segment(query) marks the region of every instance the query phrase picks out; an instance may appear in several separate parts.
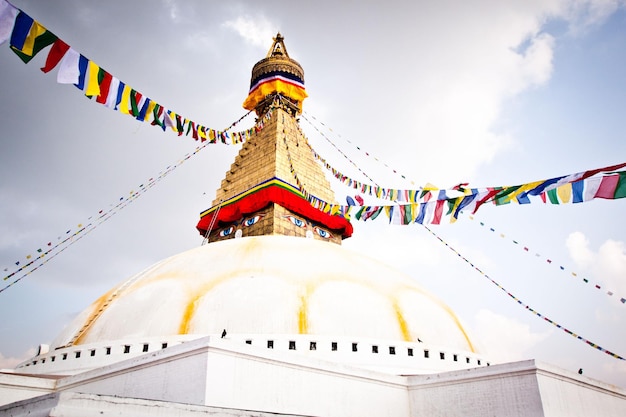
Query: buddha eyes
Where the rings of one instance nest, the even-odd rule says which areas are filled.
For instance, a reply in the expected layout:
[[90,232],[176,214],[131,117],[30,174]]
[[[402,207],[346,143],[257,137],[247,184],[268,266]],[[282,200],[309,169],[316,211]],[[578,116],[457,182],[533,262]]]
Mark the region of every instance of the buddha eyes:
[[231,227],[224,229],[219,232],[219,236],[221,237],[225,237],[231,235],[234,231],[235,229],[232,225]]
[[[288,215],[287,214],[286,218],[293,224],[298,227],[303,228],[307,228],[307,222],[304,220],[294,216]],[[315,233],[324,239],[328,239],[332,238],[332,234],[324,229],[313,225],[314,234]],[[307,233],[307,237],[312,237],[312,235],[309,236],[310,230]]]
[[315,232],[321,237],[325,239],[330,239],[332,236],[332,234],[325,230],[318,227],[314,227]]
[[300,228],[306,227],[306,223],[301,219],[294,216],[286,216],[292,224],[296,225],[298,227],[302,227]]
[[259,221],[262,217],[261,215],[256,215],[252,217],[244,220],[243,222],[243,226],[246,227],[252,226],[253,225]]

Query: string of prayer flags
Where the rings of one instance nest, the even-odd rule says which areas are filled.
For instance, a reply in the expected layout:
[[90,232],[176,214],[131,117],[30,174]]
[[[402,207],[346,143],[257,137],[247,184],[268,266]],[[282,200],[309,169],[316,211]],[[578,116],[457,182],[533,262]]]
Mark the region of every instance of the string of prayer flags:
[[532,308],[506,289],[496,281],[489,276],[471,262],[464,256],[446,242],[425,225],[424,228],[436,238],[440,242],[454,253],[472,268],[478,272],[506,294],[518,304],[538,317],[590,346],[615,358],[621,360],[625,360],[625,358],[596,344],[576,333],[566,328],[560,324],[544,315]]
[[[626,163],[615,166],[587,171],[569,177],[568,181],[574,178],[579,178],[571,182],[556,181],[552,179],[511,187],[465,188],[458,186],[450,190],[438,189],[424,189],[417,201],[404,204],[371,205],[357,205],[355,201],[342,205],[332,204],[321,200],[303,190],[303,193],[314,207],[329,213],[342,213],[349,219],[351,212],[356,212],[354,219],[364,221],[378,217],[379,213],[374,217],[363,214],[382,210],[391,224],[406,225],[414,223],[425,224],[440,224],[445,220],[454,223],[463,211],[475,213],[485,202],[491,201],[497,206],[517,201],[520,189],[525,189],[524,193],[528,194],[542,190],[538,195],[543,203],[553,203],[549,196],[553,191],[559,198],[554,204],[585,202],[596,198],[613,199],[626,197],[626,171],[611,172],[615,167],[622,168]],[[567,193],[563,192],[563,188],[590,190],[586,193],[572,192],[572,198],[566,199]],[[456,192],[460,196],[450,197],[451,192]],[[546,182],[552,185],[545,186]],[[406,194],[410,196],[417,194]]]
[[[30,254],[24,256],[27,262],[23,264],[19,260],[14,263],[17,268],[9,272],[9,266],[2,269],[7,274],[3,277],[3,281],[14,280],[4,287],[0,288],[0,293],[6,290],[37,270],[86,235],[90,233],[103,223],[107,221],[114,215],[138,198],[189,159],[208,146],[210,142],[205,142],[191,153],[187,154],[176,163],[167,167],[156,176],[139,185],[138,191],[131,190],[126,197],[122,196],[116,203],[110,205],[108,210],[100,209],[98,213],[89,217],[86,225],[79,223],[76,230],[69,229],[65,232],[65,236],[58,236],[56,245],[50,241],[36,250],[37,256]],[[256,123],[255,128],[260,131],[271,116],[270,110]],[[225,132],[235,126],[247,116],[249,112],[229,126]],[[49,247],[44,251],[45,246]],[[38,265],[34,264],[39,261]]]
[[[526,252],[530,252],[529,247],[520,244],[518,240],[513,239],[509,240],[515,245],[521,248]],[[496,232],[495,228],[491,227],[487,227],[483,221],[478,221],[479,225],[489,231],[495,234]],[[600,290],[602,289],[602,286],[598,284],[593,284],[593,288]],[[580,275],[575,272],[571,270],[571,277],[577,277]],[[606,295],[613,296],[614,292],[610,290],[606,290]],[[534,257],[539,259],[544,257],[539,253],[535,253]],[[544,258],[547,264],[552,264],[553,260],[548,258]],[[622,297],[621,296],[620,301],[622,304],[626,304],[626,298]],[[566,271],[566,267],[559,265],[559,270]],[[589,279],[583,277],[582,280],[585,283],[589,283]],[[506,238],[505,234],[501,233],[499,235],[500,238]],[[468,216],[470,220],[475,220],[473,215]]]
[[42,72],[48,73],[58,66],[57,83],[75,85],[87,97],[108,108],[130,116],[139,121],[147,122],[154,126],[158,126],[164,131],[171,130],[179,135],[192,136],[193,140],[215,144],[240,144],[253,133],[254,128],[238,132],[222,131],[210,128],[182,116],[162,105],[118,79],[103,68],[77,51],[23,11],[15,7],[5,0],[0,0],[0,44],[9,40],[11,50],[26,64],[45,48],[50,46]]
[[[315,159],[337,179],[343,184],[357,190],[361,193],[380,199],[385,199],[404,204],[398,204],[402,210],[415,212],[416,204],[423,204],[435,201],[441,202],[434,205],[438,214],[432,217],[437,225],[441,217],[439,214],[445,205],[451,222],[456,221],[463,210],[475,213],[484,204],[490,202],[497,206],[512,203],[527,204],[531,203],[530,197],[539,198],[542,203],[558,204],[587,202],[597,198],[608,199],[617,199],[626,197],[626,171],[616,171],[626,167],[626,163],[564,176],[513,186],[503,186],[476,188],[467,188],[467,184],[460,184],[449,189],[440,189],[428,186],[417,189],[405,190],[386,188],[370,184],[366,184],[348,177],[333,167],[309,145]],[[406,219],[400,223],[390,219],[394,224],[408,224],[413,222]],[[421,217],[412,219],[418,223],[428,224]],[[428,205],[420,208],[424,213],[429,212]]]
[[[455,222],[462,210],[475,212],[484,204],[490,202],[497,206],[514,202],[521,204],[529,204],[532,198],[539,198],[544,203],[558,204],[586,202],[596,198],[615,199],[626,197],[626,172],[617,170],[626,167],[626,163],[538,181],[512,186],[502,186],[475,188],[468,189],[468,184],[460,184],[449,189],[440,189],[428,185],[415,189],[395,189],[378,186],[373,180],[371,185],[349,177],[331,165],[318,153],[309,144],[313,157],[341,183],[358,191],[362,194],[399,203],[421,203],[434,199],[445,200],[450,207],[451,221]],[[359,166],[334,145],[331,140],[303,115],[304,119],[345,158],[354,166]],[[392,168],[393,174],[398,174],[396,170]],[[319,123],[326,127],[325,124],[315,119]],[[360,172],[369,178],[360,168]]]

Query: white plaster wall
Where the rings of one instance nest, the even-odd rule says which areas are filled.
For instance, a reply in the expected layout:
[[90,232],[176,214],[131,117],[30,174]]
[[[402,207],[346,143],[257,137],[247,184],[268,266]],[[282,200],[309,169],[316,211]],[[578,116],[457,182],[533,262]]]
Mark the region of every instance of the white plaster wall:
[[146,356],[132,359],[100,369],[68,377],[58,382],[58,390],[85,393],[121,396],[130,398],[149,399],[194,404],[203,404],[205,389],[206,356],[196,352],[190,355],[175,356],[175,361],[163,354],[165,350]]
[[457,378],[441,378],[437,375],[426,377],[423,385],[410,387],[409,392],[411,412],[411,417],[423,417],[452,416],[475,417],[493,416],[504,417],[518,417],[525,416],[540,417],[544,415],[536,378],[532,373],[522,374],[510,374],[502,373],[498,375],[472,377],[471,372],[461,375]]
[[55,381],[52,379],[48,379],[15,375],[8,373],[0,373],[0,406],[50,393],[54,390]]
[[542,397],[544,413],[546,417],[566,416],[575,417],[601,416],[606,417],[621,417],[626,416],[626,396],[622,393],[616,392],[618,388],[598,382],[589,388],[581,379],[576,376],[569,377],[545,371],[538,373],[538,382]]
[[135,358],[100,369],[64,378],[58,382],[58,390],[84,393],[166,401],[238,409],[290,414],[334,416],[370,415],[375,416],[408,416],[408,399],[404,377],[378,373],[307,358],[281,359],[282,353],[259,348],[254,355],[250,349],[224,340],[209,341],[205,339],[187,343],[142,357]]
[[280,363],[272,358],[257,357],[226,352],[209,351],[208,359],[206,404],[214,406],[239,408],[282,413],[300,414],[331,417],[336,416],[408,416],[409,411],[405,378],[349,368],[320,361],[308,360],[304,364]]
[[620,417],[626,416],[626,391],[616,387],[548,365],[530,360],[459,371],[454,371],[430,375],[411,376],[408,380],[409,399],[412,417],[462,416],[467,417],[499,416],[506,417],[554,417],[558,416],[579,417],[585,416]]

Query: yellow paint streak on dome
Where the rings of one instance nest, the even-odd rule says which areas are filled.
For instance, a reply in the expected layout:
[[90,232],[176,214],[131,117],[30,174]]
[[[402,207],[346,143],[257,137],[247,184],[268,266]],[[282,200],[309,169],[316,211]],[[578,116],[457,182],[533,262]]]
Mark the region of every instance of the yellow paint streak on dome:
[[469,348],[472,353],[476,353],[475,349],[468,335],[459,320],[455,313],[446,305],[439,301],[438,300],[438,304],[447,312],[463,335],[467,343]]
[[90,327],[102,313],[106,308],[108,306],[107,303],[111,297],[111,294],[115,292],[118,288],[114,288],[103,295],[96,300],[92,305],[92,310],[88,318],[84,322],[84,327],[78,332],[80,332],[78,336],[73,342],[72,345],[76,345],[81,344],[83,339],[88,335]]
[[315,291],[314,284],[310,283],[306,285],[306,290],[305,294],[300,297],[301,301],[300,307],[298,313],[298,328],[299,334],[308,334],[308,303],[310,295]]
[[397,300],[393,300],[393,308],[395,312],[396,316],[402,335],[403,339],[406,341],[412,341],[409,329],[408,330],[408,325],[404,317],[401,309],[399,305]]
[[304,295],[306,296],[301,296],[301,304],[300,308],[298,312],[298,330],[299,334],[308,334],[308,319],[307,315],[308,311],[308,295]]
[[183,313],[179,327],[178,334],[188,334],[191,329],[191,322],[195,315],[200,299],[217,286],[235,278],[241,278],[241,271],[235,271],[229,274],[225,275],[206,283],[200,287],[194,288],[189,297]]
[[200,298],[206,294],[203,292],[201,293],[196,293],[191,300],[186,306],[182,316],[181,321],[178,332],[180,334],[188,334],[191,319],[194,317],[196,308],[197,308],[197,303]]

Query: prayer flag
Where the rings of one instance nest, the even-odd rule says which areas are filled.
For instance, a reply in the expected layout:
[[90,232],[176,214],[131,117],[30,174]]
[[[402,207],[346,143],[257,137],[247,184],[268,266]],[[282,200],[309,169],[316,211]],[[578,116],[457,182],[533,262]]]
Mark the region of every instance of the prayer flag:
[[51,48],[46,59],[46,64],[40,69],[45,73],[49,72],[58,64],[65,55],[69,49],[69,45],[60,39],[56,39]]
[[78,63],[78,73],[79,71],[78,81],[74,84],[78,89],[83,90],[85,89],[85,84],[87,76],[87,71],[89,64],[89,60],[80,53]]
[[88,64],[86,73],[86,77],[84,89],[86,96],[100,96],[100,88],[99,77],[100,67],[94,62],[88,59]]
[[101,104],[106,104],[109,94],[110,86],[111,88],[112,75],[104,70],[100,68],[102,75],[102,79],[99,86],[100,91],[96,101]]
[[58,38],[51,32],[37,22],[33,22],[31,27],[21,47],[18,47],[12,44],[11,48],[24,63],[28,63],[38,53],[44,48],[54,43]]
[[76,84],[78,81],[80,75],[78,65],[80,57],[80,54],[72,48],[70,47],[62,59],[60,65],[59,70],[57,74],[57,82],[63,84]]
[[14,24],[13,30],[11,35],[10,42],[11,47],[21,50],[24,46],[27,37],[33,25],[34,21],[32,18],[25,13],[20,11],[16,18]]
[[14,29],[16,19],[19,13],[19,10],[4,0],[0,0],[0,45],[7,41],[11,36]]

